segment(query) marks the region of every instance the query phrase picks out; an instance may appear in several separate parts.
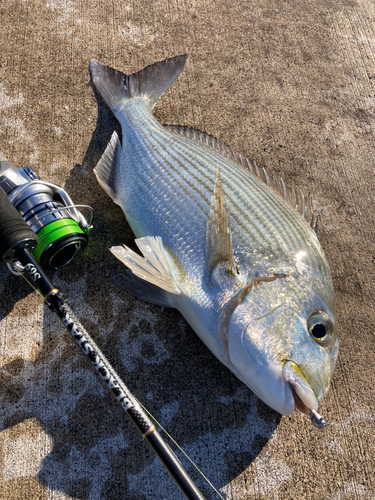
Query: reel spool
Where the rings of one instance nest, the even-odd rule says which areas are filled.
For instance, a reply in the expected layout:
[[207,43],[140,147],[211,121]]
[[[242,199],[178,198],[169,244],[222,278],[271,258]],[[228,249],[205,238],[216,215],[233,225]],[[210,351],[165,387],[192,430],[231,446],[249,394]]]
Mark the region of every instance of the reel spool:
[[[22,216],[27,224],[38,237],[38,244],[33,252],[34,256],[44,269],[58,269],[65,266],[77,258],[87,246],[89,233],[93,216],[93,211],[91,207],[84,205],[75,205],[65,190],[51,183],[42,181],[30,167],[19,169],[4,160],[0,165],[0,186],[4,191],[10,201]],[[91,211],[91,217],[89,223],[77,208],[85,208]],[[13,270],[17,271],[17,265],[13,265]]]

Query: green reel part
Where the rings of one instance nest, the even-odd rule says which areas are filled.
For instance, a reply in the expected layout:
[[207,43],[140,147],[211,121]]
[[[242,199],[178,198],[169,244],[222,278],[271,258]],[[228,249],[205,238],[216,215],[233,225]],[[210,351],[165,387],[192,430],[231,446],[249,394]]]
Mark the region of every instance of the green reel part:
[[88,237],[85,233],[73,219],[61,219],[52,222],[38,231],[37,234],[39,243],[33,253],[35,258],[44,268],[57,269],[66,265],[77,257],[84,249],[87,245],[88,241]]

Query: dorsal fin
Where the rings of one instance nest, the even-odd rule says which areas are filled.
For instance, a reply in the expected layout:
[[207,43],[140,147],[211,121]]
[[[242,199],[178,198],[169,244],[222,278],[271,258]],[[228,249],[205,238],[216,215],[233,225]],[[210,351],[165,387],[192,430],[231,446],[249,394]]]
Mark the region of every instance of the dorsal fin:
[[217,139],[210,135],[189,127],[181,126],[165,125],[166,129],[171,132],[186,137],[214,150],[226,158],[243,167],[253,175],[263,182],[292,206],[308,223],[315,231],[317,216],[312,209],[312,199],[310,194],[305,197],[301,190],[296,187],[289,188],[281,178],[275,175],[269,174],[262,167],[258,167],[255,162],[248,159],[243,155],[237,153],[227,146],[223,144]]

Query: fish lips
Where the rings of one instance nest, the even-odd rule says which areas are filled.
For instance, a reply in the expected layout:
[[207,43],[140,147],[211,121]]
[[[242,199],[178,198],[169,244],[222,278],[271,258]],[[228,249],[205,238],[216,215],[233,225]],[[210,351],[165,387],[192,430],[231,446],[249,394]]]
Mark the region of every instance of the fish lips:
[[307,380],[305,376],[297,364],[291,361],[287,361],[284,365],[283,370],[283,375],[285,383],[289,384],[291,388],[295,403],[295,407],[304,414],[308,415],[311,410],[317,410],[319,405],[318,399]]

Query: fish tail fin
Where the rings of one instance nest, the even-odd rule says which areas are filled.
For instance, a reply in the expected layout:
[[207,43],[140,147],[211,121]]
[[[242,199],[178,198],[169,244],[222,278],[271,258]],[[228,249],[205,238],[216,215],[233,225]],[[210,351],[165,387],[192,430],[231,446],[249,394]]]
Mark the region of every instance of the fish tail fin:
[[151,65],[136,73],[127,75],[117,70],[103,64],[94,59],[90,60],[90,71],[93,82],[95,86],[114,114],[118,106],[122,103],[132,98],[141,97],[148,98],[152,109],[163,95],[171,86],[184,68],[187,59],[187,55],[180,55]]

